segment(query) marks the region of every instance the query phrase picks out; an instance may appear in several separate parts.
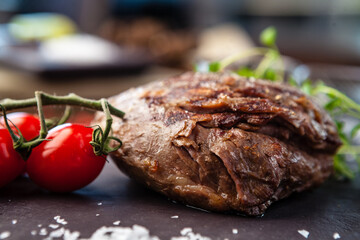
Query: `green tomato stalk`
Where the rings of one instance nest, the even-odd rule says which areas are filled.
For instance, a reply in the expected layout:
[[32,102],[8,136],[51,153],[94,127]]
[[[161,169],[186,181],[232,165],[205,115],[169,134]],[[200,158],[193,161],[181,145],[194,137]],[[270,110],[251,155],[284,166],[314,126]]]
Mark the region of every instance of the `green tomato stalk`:
[[[49,124],[52,127],[66,122],[71,113],[69,105],[78,106],[100,111],[103,111],[106,117],[105,131],[103,131],[100,126],[96,126],[93,132],[93,140],[89,143],[93,146],[94,152],[97,156],[105,155],[120,148],[122,143],[120,139],[109,135],[111,130],[111,126],[113,121],[111,115],[114,115],[123,119],[125,113],[108,103],[107,99],[94,100],[83,98],[75,94],[71,93],[65,96],[56,96],[45,93],[36,90],[34,98],[25,99],[23,100],[5,99],[0,102],[0,107],[3,113],[4,121],[7,128],[8,129],[13,140],[14,149],[19,152],[24,159],[28,158],[33,148],[39,145],[42,141],[47,141],[46,137],[48,133]],[[31,107],[36,105],[37,107],[41,127],[40,132],[38,137],[30,141],[26,141],[17,127],[15,127],[19,135],[15,134],[9,124],[6,114],[7,111],[23,108]],[[59,120],[50,124],[47,123],[44,115],[43,106],[45,105],[66,105],[65,113]],[[115,147],[110,147],[109,142],[112,140],[118,143]]]

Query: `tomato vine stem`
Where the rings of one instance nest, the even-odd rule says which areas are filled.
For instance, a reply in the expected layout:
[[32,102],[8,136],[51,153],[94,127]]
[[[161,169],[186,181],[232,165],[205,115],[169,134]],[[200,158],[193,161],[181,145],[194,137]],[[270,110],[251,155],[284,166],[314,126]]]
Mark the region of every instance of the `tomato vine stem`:
[[[103,155],[116,150],[121,147],[122,141],[114,136],[109,136],[113,120],[111,116],[112,115],[122,118],[125,113],[111,105],[105,98],[99,100],[95,100],[83,98],[75,94],[71,93],[65,96],[57,96],[48,94],[37,90],[34,98],[25,99],[23,100],[5,99],[0,101],[0,107],[2,111],[6,126],[13,140],[14,149],[19,152],[24,159],[28,158],[33,148],[37,146],[42,142],[47,140],[46,137],[48,132],[48,128],[43,110],[43,105],[66,105],[65,113],[55,125],[64,123],[70,115],[70,105],[83,107],[104,112],[106,116],[106,123],[104,132],[99,126],[93,130],[93,138],[90,143],[93,147],[95,155]],[[13,126],[17,129],[18,135],[14,133],[8,122],[6,115],[6,111],[30,107],[34,106],[37,106],[38,113],[40,120],[40,124],[41,128],[38,137],[29,141],[26,141],[17,127]],[[110,147],[109,143],[111,139],[118,143],[115,147]]]
[[[35,94],[37,93],[41,95],[43,105],[70,105],[84,107],[96,110],[101,111],[103,110],[101,100],[93,100],[84,98],[77,95],[73,93],[71,93],[65,96],[56,96],[45,93],[40,91],[36,91]],[[7,111],[24,108],[30,107],[37,106],[36,98],[32,98],[20,100],[16,100],[7,98],[0,101],[0,103]],[[126,114],[120,110],[109,104],[109,110],[112,115],[122,118]]]

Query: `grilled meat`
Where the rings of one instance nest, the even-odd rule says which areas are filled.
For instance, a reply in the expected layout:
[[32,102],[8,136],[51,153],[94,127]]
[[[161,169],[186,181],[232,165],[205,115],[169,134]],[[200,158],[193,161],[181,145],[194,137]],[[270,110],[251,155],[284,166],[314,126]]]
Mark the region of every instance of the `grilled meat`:
[[[320,184],[332,173],[332,157],[341,144],[334,124],[328,115],[309,98],[293,87],[261,80],[248,79],[229,73],[186,73],[181,75],[126,91],[110,99],[111,104],[126,112],[125,120],[116,120],[113,125],[114,135],[123,140],[123,147],[111,156],[120,169],[131,177],[170,198],[190,205],[213,211],[236,211],[251,215],[261,215],[271,203],[288,196],[293,192],[299,192]],[[95,119],[99,122],[104,120],[100,114]]]

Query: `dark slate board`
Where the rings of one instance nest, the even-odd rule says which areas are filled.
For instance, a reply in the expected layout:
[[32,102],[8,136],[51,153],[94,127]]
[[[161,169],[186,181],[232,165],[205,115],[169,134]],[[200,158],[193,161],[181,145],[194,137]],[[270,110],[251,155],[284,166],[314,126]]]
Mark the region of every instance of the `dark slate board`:
[[[65,195],[52,194],[38,188],[26,178],[19,179],[0,191],[0,233],[4,231],[10,231],[12,236],[8,239],[42,239],[47,236],[31,235],[32,230],[40,231],[39,223],[49,231],[53,231],[48,225],[55,222],[53,217],[59,215],[69,223],[63,227],[75,231],[79,231],[82,237],[90,237],[95,230],[102,226],[112,226],[114,221],[121,220],[120,226],[131,226],[135,224],[144,226],[150,230],[151,235],[155,235],[163,239],[169,239],[173,236],[180,236],[180,231],[185,227],[191,227],[196,232],[214,239],[255,239],[260,240],[283,239],[306,239],[297,231],[304,229],[310,232],[308,239],[333,239],[333,233],[338,232],[342,239],[360,239],[360,178],[352,182],[342,182],[330,180],[320,187],[311,191],[295,194],[288,198],[272,205],[263,217],[248,217],[207,212],[187,207],[169,200],[161,195],[145,188],[129,179],[118,171],[114,165],[111,163],[106,165],[105,169],[96,181],[87,187],[74,193]],[[233,234],[232,229],[238,229],[238,234]],[[176,220],[170,217],[175,215],[180,216]],[[11,224],[14,219],[18,220],[16,224]],[[98,205],[101,201],[102,205]]]

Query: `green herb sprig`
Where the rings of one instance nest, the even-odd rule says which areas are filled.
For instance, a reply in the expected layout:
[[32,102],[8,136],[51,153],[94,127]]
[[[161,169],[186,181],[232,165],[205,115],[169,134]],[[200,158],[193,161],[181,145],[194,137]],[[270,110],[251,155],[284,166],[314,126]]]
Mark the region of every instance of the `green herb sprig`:
[[[287,80],[288,84],[298,87],[306,94],[311,96],[325,98],[324,108],[335,121],[340,138],[343,144],[334,157],[334,168],[337,176],[352,179],[355,175],[355,171],[349,167],[348,163],[349,159],[357,162],[360,170],[360,146],[354,144],[354,139],[360,132],[360,123],[353,127],[349,132],[345,132],[345,124],[342,120],[346,115],[360,120],[360,105],[338,90],[326,85],[320,81],[314,82],[308,79],[300,83],[296,82],[293,76],[289,76]],[[250,68],[247,66],[243,66],[234,71],[239,75],[247,77],[253,77],[277,82],[281,82],[285,80],[285,69],[283,59],[276,44],[277,30],[273,27],[268,27],[261,32],[259,40],[264,47],[256,47],[240,53],[232,55],[220,61],[208,63],[208,72],[217,72],[222,71],[230,65],[240,60],[253,57],[262,56],[261,60],[255,68]]]

